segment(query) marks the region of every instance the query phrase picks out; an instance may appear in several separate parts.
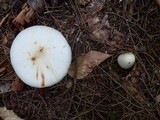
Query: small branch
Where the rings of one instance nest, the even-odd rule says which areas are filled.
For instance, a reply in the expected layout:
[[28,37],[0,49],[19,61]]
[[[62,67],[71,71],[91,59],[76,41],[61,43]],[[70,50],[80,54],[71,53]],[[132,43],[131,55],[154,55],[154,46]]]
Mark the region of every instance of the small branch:
[[1,28],[7,19],[9,15],[9,12],[8,15],[7,13],[5,17],[4,17],[0,23],[0,28]]

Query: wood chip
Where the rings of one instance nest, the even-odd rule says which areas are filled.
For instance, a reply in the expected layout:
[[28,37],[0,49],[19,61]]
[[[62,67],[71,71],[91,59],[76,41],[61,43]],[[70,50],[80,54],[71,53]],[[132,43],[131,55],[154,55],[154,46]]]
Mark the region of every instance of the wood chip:
[[21,32],[24,28],[24,26],[27,22],[28,23],[32,20],[33,20],[35,16],[33,15],[35,15],[35,11],[30,7],[28,5],[24,5],[22,10],[12,22]]

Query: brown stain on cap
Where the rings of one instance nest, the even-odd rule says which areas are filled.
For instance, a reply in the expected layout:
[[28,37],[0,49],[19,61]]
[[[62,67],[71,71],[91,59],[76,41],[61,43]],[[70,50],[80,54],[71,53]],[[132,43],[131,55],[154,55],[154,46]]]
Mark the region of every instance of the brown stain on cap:
[[33,64],[34,65],[35,65],[36,59],[36,57],[32,57],[31,60]]
[[39,42],[36,41],[34,41],[33,44],[35,45]]
[[34,57],[32,57],[31,60],[34,61],[37,59]]
[[40,59],[42,59],[44,56],[44,52],[45,48],[40,46],[39,45],[38,49],[33,56],[28,52],[28,56],[29,55],[31,60],[33,64],[34,65],[35,65],[37,60]]
[[[39,77],[41,78],[41,86],[44,87],[45,87],[45,83],[46,79],[45,81],[45,76],[43,72],[39,70],[39,62],[38,61],[42,59],[42,61],[44,56],[45,58],[44,54],[45,56],[45,47],[39,46],[38,48],[32,56],[29,51],[28,54],[33,65],[37,68],[36,71],[36,75],[35,76],[38,81]],[[46,68],[49,69],[49,67],[50,66],[46,65]],[[38,44],[36,42],[33,44]]]
[[41,77],[42,81],[41,86],[44,87],[45,85],[45,77],[43,73],[41,71]]
[[36,74],[36,78],[38,81],[38,75],[39,71],[37,67]]
[[49,69],[49,67],[50,66],[46,65],[46,68]]
[[44,47],[40,47],[39,50],[39,52],[43,52],[44,51]]

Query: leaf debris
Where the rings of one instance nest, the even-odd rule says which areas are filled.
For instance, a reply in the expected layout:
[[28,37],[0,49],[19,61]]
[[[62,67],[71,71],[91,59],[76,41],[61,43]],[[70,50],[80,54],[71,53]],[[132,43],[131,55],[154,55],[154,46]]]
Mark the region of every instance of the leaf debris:
[[83,55],[82,55],[76,59],[76,61],[72,63],[68,73],[71,77],[75,77],[77,79],[82,79],[88,75],[88,74],[92,72],[94,68],[100,64],[102,62],[108,58],[112,56],[111,55],[107,53],[104,53],[96,51],[89,51],[89,52]]

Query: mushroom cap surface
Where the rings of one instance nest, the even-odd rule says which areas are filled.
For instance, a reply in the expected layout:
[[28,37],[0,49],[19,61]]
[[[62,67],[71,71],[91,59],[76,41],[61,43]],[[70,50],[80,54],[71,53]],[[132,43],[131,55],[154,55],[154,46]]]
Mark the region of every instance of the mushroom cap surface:
[[130,53],[126,53],[120,54],[117,60],[119,65],[124,69],[128,69],[132,67],[135,62],[135,55],[133,53],[129,52]]
[[53,85],[57,83],[63,79],[66,75],[70,66],[72,53],[71,54],[71,49],[69,45],[66,40],[61,33],[53,28],[45,26],[37,25],[38,26],[34,26],[27,28],[19,33],[14,40],[11,47],[10,54],[11,63],[16,73],[23,82],[28,85],[33,87],[40,88],[48,87]]

